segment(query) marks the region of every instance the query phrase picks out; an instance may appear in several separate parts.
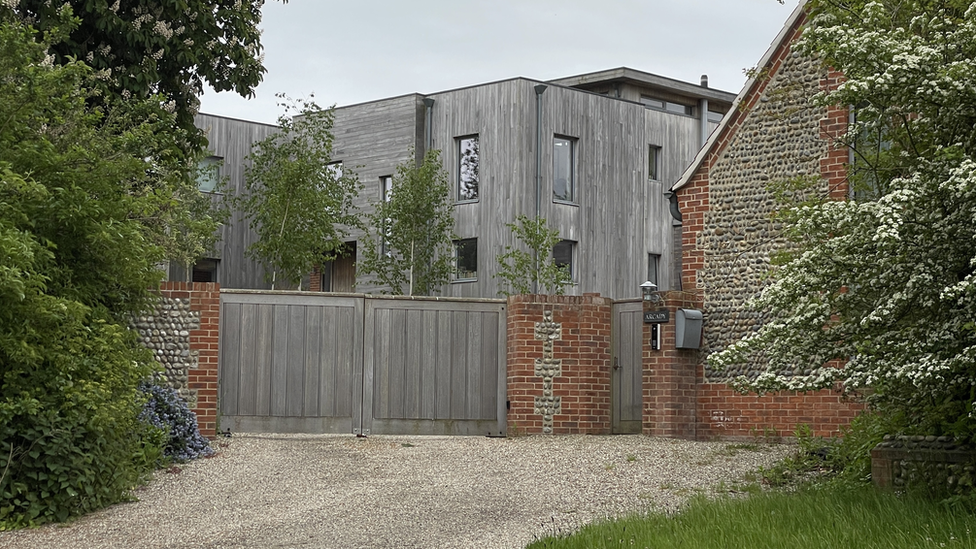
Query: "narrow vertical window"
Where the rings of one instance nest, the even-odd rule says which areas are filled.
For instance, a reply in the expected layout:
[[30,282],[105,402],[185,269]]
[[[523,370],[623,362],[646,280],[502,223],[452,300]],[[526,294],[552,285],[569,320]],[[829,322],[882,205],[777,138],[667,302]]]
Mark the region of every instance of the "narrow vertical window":
[[216,191],[220,178],[220,165],[222,161],[221,157],[210,156],[201,160],[198,165],[196,182],[197,180],[198,189],[202,192],[212,193]]
[[[390,201],[392,197],[393,176],[382,176],[380,179],[380,195],[381,201],[385,203]],[[381,253],[389,257],[391,254],[388,249],[388,239],[391,235],[391,229],[392,221],[389,217],[384,220],[384,226],[381,228],[384,238],[381,243]]]
[[647,274],[647,280],[659,286],[659,267],[661,255],[660,254],[648,253]]
[[464,239],[455,241],[455,275],[454,277],[456,281],[469,281],[477,279],[477,239]]
[[556,136],[553,142],[553,196],[555,200],[569,202],[576,202],[574,169],[575,165],[575,140],[569,138]]
[[649,146],[648,167],[648,179],[654,181],[660,181],[661,179],[660,167],[661,153],[661,147],[653,145]]
[[575,275],[576,277],[574,262],[575,242],[568,240],[560,240],[553,248],[553,261],[557,268],[565,268],[570,275],[571,279],[575,280]]
[[479,169],[480,158],[479,139],[477,135],[458,138],[458,186],[457,201],[473,201],[478,199],[480,178]]

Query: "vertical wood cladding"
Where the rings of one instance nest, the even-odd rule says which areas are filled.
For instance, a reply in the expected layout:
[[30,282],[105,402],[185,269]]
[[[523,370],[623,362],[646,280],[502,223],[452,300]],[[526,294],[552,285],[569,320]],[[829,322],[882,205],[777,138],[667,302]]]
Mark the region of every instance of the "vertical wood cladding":
[[[671,219],[663,192],[680,174],[699,148],[699,119],[648,109],[641,104],[551,84],[542,96],[540,213],[559,233],[560,239],[576,242],[574,257],[575,283],[566,292],[575,295],[594,292],[614,298],[638,297],[640,283],[647,279],[647,253],[661,254],[659,286],[672,287],[672,246]],[[474,135],[479,137],[479,192],[477,200],[456,203],[456,188],[451,191],[457,237],[478,239],[478,279],[445,284],[438,295],[457,297],[496,297],[499,293],[497,257],[516,242],[506,224],[514,222],[519,213],[533,218],[536,213],[536,82],[520,78],[428,95],[434,102],[431,115],[432,148],[438,149],[453,187],[457,185],[458,152],[456,138]],[[423,96],[413,94],[335,109],[334,159],[342,161],[344,171],[356,172],[363,187],[355,204],[365,216],[381,198],[381,177],[395,174],[397,164],[419,160],[425,148],[426,109]],[[245,158],[254,142],[274,132],[276,127],[199,114],[197,124],[209,133],[212,153],[226,160],[222,173],[230,177],[230,193],[242,189]],[[238,212],[222,230],[218,280],[225,288],[268,288],[263,268],[243,255],[256,236]],[[553,201],[553,137],[569,137],[574,141],[576,196],[572,204]],[[661,147],[658,181],[648,180],[649,146]],[[386,289],[356,272],[356,292],[378,292]],[[367,237],[362,230],[353,230],[346,241],[355,242]]]

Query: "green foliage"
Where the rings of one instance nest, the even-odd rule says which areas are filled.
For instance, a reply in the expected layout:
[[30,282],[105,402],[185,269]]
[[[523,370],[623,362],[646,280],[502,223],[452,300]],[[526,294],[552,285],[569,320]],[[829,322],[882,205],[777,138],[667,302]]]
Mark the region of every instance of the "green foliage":
[[976,516],[962,509],[948,507],[929,500],[899,496],[867,487],[852,489],[832,487],[824,489],[809,489],[792,492],[770,492],[751,495],[747,498],[696,498],[684,509],[673,515],[657,513],[646,516],[637,515],[619,520],[595,522],[568,536],[554,535],[529,544],[528,549],[557,548],[584,548],[591,549],[624,547],[753,549],[794,547],[808,549],[851,547],[866,549],[968,548],[976,545]]
[[280,131],[255,144],[246,173],[245,192],[233,201],[249,219],[251,228],[257,232],[259,239],[248,248],[247,255],[262,262],[270,275],[273,290],[279,274],[289,284],[297,284],[319,264],[338,256],[350,227],[360,226],[352,203],[359,190],[358,178],[346,167],[332,163],[334,114],[331,109],[323,110],[312,101],[300,101],[282,104],[286,111],[278,120]]
[[196,135],[193,120],[205,82],[217,91],[233,91],[248,98],[263,78],[262,51],[259,26],[264,0],[217,2],[198,0],[117,0],[54,2],[43,0],[14,0],[13,11],[22,18],[31,21],[37,30],[43,33],[62,26],[63,6],[67,5],[77,18],[77,25],[49,49],[55,63],[67,64],[74,60],[83,61],[97,71],[99,88],[106,95],[140,99],[146,99],[158,94],[166,95],[170,110],[176,114],[176,123],[191,137]]
[[453,210],[450,200],[450,186],[440,158],[440,150],[429,150],[419,167],[412,160],[397,166],[389,199],[373,204],[374,211],[368,218],[373,233],[365,242],[363,260],[358,264],[363,275],[375,275],[380,283],[390,287],[393,294],[418,295],[431,295],[450,280],[453,262]]
[[741,362],[765,362],[769,369],[754,378],[738,380],[742,387],[753,391],[813,390],[842,384],[847,391],[865,391],[867,400],[881,413],[906,418],[908,433],[951,435],[976,441],[976,331],[972,319],[976,317],[976,136],[976,94],[971,93],[976,71],[976,2],[923,0],[888,2],[810,0],[811,20],[796,49],[842,72],[846,79],[834,90],[822,91],[810,100],[817,106],[856,106],[856,120],[837,144],[853,148],[855,159],[849,173],[855,200],[787,201],[782,212],[794,248],[754,305],[772,317],[756,334],[709,358],[715,368]]
[[12,22],[0,11],[0,182],[0,508],[0,529],[60,520],[118,501],[147,473],[160,449],[137,418],[140,406],[136,385],[152,371],[152,355],[138,344],[133,333],[125,327],[129,315],[148,303],[161,275],[154,265],[164,257],[165,236],[179,209],[176,182],[182,180],[182,156],[173,149],[182,139],[172,132],[172,116],[161,109],[158,101],[105,101],[98,107],[85,101],[96,91],[89,68],[78,61],[55,66],[46,60],[46,44],[35,43],[33,29]]
[[516,223],[506,225],[521,244],[521,247],[505,246],[505,252],[498,257],[499,272],[494,275],[503,281],[504,287],[499,293],[503,295],[511,295],[535,293],[562,295],[566,286],[572,284],[572,276],[567,268],[557,266],[552,255],[553,248],[559,241],[558,230],[548,228],[546,219],[539,217],[532,219],[520,214],[516,219]]

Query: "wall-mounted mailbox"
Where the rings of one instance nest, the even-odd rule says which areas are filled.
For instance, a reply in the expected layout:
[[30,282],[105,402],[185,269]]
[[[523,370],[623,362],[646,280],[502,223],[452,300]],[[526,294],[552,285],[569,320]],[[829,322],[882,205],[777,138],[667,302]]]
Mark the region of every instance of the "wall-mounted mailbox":
[[677,309],[676,314],[675,332],[676,338],[676,348],[683,349],[699,349],[700,345],[702,330],[703,316],[702,311],[690,309]]

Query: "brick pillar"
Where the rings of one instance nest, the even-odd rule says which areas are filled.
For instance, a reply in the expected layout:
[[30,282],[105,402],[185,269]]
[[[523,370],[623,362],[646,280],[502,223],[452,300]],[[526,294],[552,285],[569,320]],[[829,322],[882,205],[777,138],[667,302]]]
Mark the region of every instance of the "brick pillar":
[[691,439],[696,438],[696,420],[697,396],[696,369],[699,358],[699,350],[676,349],[675,344],[675,321],[678,308],[700,309],[698,295],[686,292],[657,292],[662,299],[659,303],[644,301],[644,310],[668,310],[669,322],[658,324],[658,329],[662,331],[660,349],[652,350],[651,346],[652,324],[643,324],[643,433],[647,435]]
[[[508,377],[507,390],[509,406],[508,418],[509,434],[576,434],[608,434],[611,430],[611,301],[596,294],[577,296],[522,295],[509,297],[507,317],[508,357]],[[551,357],[545,347],[545,337],[551,338]],[[545,415],[547,405],[553,412],[550,425]],[[551,322],[547,321],[547,313],[551,313]]]
[[211,438],[216,436],[218,404],[218,367],[220,303],[219,298],[219,283],[210,283],[163,282],[160,291],[161,296],[176,299],[190,299],[190,310],[199,314],[199,328],[189,331],[190,352],[196,354],[197,358],[188,369],[188,382],[190,391],[195,395],[195,402],[191,402],[191,408],[197,417],[199,429],[202,435]]

